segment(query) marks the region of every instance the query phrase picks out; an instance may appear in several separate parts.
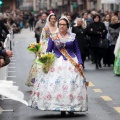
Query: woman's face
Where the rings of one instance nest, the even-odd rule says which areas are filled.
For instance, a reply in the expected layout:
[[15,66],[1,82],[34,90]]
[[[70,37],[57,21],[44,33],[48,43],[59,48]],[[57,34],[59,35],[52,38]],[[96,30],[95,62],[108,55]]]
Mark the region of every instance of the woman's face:
[[83,21],[78,19],[77,22],[77,26],[78,26],[82,25]]
[[50,18],[50,22],[53,26],[55,24],[57,20],[55,16],[51,16]]
[[114,20],[114,23],[118,23],[119,21],[117,15]]
[[88,13],[84,13],[84,14],[83,18],[87,19],[88,17]]
[[94,19],[95,22],[99,22],[99,17],[97,15]]
[[67,27],[67,22],[64,20],[59,20],[58,27],[60,32],[66,32],[68,28]]
[[110,20],[110,16],[108,15],[106,15],[105,20],[108,21]]

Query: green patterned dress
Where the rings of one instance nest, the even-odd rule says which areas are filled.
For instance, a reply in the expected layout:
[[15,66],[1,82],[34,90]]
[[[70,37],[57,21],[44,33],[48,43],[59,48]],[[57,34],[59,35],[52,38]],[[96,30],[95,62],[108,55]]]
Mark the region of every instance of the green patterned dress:
[[120,49],[117,54],[117,57],[115,58],[114,65],[114,72],[116,75],[120,75]]

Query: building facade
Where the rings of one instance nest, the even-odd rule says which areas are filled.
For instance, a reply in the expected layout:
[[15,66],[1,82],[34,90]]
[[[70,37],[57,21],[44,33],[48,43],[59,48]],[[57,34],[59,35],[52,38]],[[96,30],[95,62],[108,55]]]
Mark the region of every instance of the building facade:
[[41,11],[39,10],[50,10],[57,11],[59,13],[66,11],[66,12],[70,12],[86,10],[86,9],[88,10],[95,9],[97,10],[104,9],[104,11],[109,10],[120,10],[120,0],[4,0],[4,4],[3,4],[1,9],[4,10],[9,9],[14,10],[18,8],[20,8],[22,10]]
[[3,12],[7,10],[16,10],[16,0],[4,0],[2,5],[1,8],[2,13]]

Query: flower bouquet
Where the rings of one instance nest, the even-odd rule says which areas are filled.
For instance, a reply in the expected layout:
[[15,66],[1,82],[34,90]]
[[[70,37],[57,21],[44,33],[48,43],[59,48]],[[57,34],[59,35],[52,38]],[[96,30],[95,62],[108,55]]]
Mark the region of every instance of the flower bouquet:
[[55,55],[52,53],[44,53],[46,54],[41,54],[37,61],[41,64],[42,64],[42,68],[44,73],[48,73],[49,70],[51,66],[55,59]]
[[31,52],[34,52],[36,55],[37,56],[42,46],[41,43],[31,43],[28,47],[27,49]]

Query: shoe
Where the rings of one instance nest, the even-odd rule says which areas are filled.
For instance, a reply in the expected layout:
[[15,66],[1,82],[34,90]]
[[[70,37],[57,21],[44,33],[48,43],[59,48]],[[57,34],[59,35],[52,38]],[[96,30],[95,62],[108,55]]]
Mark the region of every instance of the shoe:
[[101,63],[98,63],[99,68],[103,68],[102,67]]
[[68,112],[69,116],[74,116],[74,112]]
[[110,63],[109,65],[108,63],[108,67],[111,67]]
[[98,64],[96,64],[96,69],[100,69],[98,67]]
[[65,111],[61,111],[61,116],[64,116],[62,117],[66,116],[66,112]]

